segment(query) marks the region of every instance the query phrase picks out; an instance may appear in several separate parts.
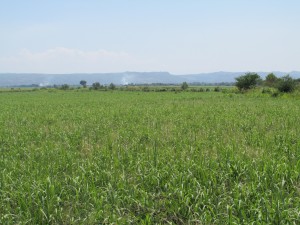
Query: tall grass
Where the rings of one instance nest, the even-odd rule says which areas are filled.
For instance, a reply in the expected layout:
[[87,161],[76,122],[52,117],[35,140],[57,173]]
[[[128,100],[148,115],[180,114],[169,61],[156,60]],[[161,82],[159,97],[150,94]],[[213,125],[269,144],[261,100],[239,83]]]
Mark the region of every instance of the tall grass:
[[300,105],[297,99],[290,99],[240,95],[228,95],[220,93],[203,93],[109,92],[50,92],[0,93],[0,224],[169,224],[300,224]]

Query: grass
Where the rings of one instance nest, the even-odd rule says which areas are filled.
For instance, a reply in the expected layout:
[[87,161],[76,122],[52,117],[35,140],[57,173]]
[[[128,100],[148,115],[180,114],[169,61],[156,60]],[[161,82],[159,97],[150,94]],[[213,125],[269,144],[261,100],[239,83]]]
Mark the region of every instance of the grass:
[[298,98],[274,98],[261,96],[228,94],[212,92],[195,93],[191,92],[115,92],[38,91],[34,92],[0,92],[0,224],[185,224],[300,224],[300,106]]

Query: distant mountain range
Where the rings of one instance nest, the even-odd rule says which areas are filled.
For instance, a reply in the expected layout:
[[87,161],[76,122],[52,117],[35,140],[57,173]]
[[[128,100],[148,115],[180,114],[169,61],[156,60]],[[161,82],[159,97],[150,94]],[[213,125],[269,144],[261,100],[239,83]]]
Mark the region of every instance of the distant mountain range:
[[[151,84],[155,83],[170,84],[176,84],[184,82],[193,83],[220,83],[224,82],[227,83],[234,82],[236,77],[245,74],[245,72],[221,72],[205,73],[181,75],[176,75],[165,72],[124,72],[120,73],[86,73],[64,74],[51,74],[17,73],[0,73],[0,86],[4,87],[15,86],[22,86],[35,84],[40,86],[68,84],[71,85],[79,85],[80,80],[86,80],[88,85],[90,85],[95,82],[98,82],[102,84],[108,84],[113,83],[118,85],[137,84]],[[287,72],[272,72],[279,77],[289,74],[294,78],[300,78],[300,71]],[[265,77],[270,72],[257,72],[261,77]]]

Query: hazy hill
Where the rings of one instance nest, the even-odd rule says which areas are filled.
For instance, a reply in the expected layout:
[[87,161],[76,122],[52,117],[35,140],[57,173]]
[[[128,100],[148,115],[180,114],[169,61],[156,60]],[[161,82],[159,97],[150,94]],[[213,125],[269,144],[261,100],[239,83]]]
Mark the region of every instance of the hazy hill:
[[[122,73],[99,73],[87,74],[83,73],[69,74],[49,74],[11,73],[0,73],[0,86],[16,86],[36,84],[41,86],[58,84],[56,85],[64,84],[79,85],[80,80],[86,80],[88,84],[92,84],[94,82],[99,82],[102,84],[107,84],[111,83],[124,85],[132,83],[139,84],[146,84],[157,83],[174,84],[181,83],[185,81],[191,83],[195,82],[202,83],[210,83],[233,82],[235,81],[234,77],[240,76],[246,72],[222,72],[206,73],[182,75],[174,75],[167,72],[124,72]],[[300,78],[300,72],[295,71],[288,74],[295,78]],[[284,72],[273,72],[278,76],[282,76],[288,73]],[[264,78],[269,72],[257,72]]]

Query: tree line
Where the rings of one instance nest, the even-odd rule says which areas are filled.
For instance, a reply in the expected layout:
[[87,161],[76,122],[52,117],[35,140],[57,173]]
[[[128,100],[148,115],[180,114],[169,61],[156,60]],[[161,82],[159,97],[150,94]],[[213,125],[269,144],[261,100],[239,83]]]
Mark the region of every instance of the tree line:
[[279,92],[288,93],[293,92],[298,84],[300,83],[300,79],[294,79],[289,75],[288,74],[282,77],[278,77],[273,73],[268,74],[265,78],[264,80],[256,73],[252,73],[250,72],[236,78],[235,77],[236,81],[235,85],[239,90],[240,91],[247,91],[247,90],[255,88],[257,86],[263,86],[272,88],[276,88]]
[[[91,89],[98,90],[103,88],[105,87],[98,82],[94,82],[90,88]],[[183,82],[180,87],[181,87],[182,91],[183,90],[189,89],[187,88],[189,87],[187,82]],[[116,89],[116,85],[112,83],[111,83],[108,85],[108,89],[114,90]],[[80,81],[80,86],[81,84],[83,88],[86,88],[87,86],[87,81],[83,80]]]
[[[278,77],[273,73],[269,73],[263,80],[257,73],[249,72],[245,74],[235,78],[236,82],[234,83],[240,92],[244,92],[259,86],[262,87],[268,87],[272,89],[276,89],[280,92],[285,93],[289,93],[294,91],[298,84],[300,87],[300,79],[294,79],[288,74],[282,77]],[[90,90],[99,90],[103,89],[107,90],[108,89],[113,90],[117,89],[115,84],[111,83],[107,86],[102,85],[98,82],[94,82],[89,87]],[[179,90],[185,91],[190,88],[188,82],[184,82],[180,85]],[[84,88],[87,88],[87,81],[82,80],[78,83]],[[66,84],[65,84],[57,88],[64,90],[68,90],[70,87]],[[145,91],[148,91],[149,87],[146,85],[144,87]],[[215,91],[221,91],[218,85]]]

